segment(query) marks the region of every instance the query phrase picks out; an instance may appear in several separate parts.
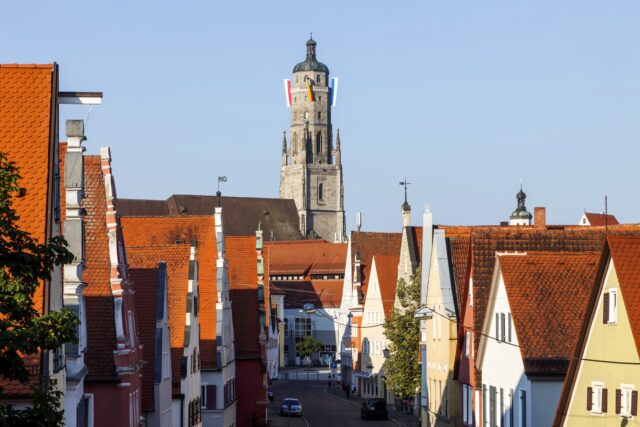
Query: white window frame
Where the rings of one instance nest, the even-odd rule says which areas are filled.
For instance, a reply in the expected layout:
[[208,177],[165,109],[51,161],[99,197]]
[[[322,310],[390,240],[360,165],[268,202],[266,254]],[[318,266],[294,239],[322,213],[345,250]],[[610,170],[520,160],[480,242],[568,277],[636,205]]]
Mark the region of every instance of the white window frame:
[[609,291],[609,301],[608,324],[617,324],[617,288],[610,288]]
[[468,423],[468,391],[469,393],[467,384],[463,384],[463,424],[467,425]]
[[599,381],[591,382],[592,393],[592,397],[591,414],[602,414],[602,399],[603,395],[604,383]]
[[473,306],[473,281],[474,280],[470,279],[469,292],[469,306]]
[[635,386],[631,384],[621,384],[620,387],[621,393],[621,397],[620,416],[628,418],[632,417],[631,413],[632,399],[632,394],[635,389]]

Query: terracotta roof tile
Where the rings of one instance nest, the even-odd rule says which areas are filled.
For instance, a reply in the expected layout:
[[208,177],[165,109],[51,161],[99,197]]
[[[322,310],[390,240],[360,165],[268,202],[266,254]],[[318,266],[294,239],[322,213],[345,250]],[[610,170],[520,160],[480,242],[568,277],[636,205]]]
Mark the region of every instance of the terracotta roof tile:
[[216,369],[216,308],[217,296],[216,267],[217,251],[214,219],[213,215],[196,216],[172,217],[167,216],[149,217],[122,217],[122,221],[126,245],[130,247],[143,246],[148,247],[174,245],[178,242],[190,243],[197,240],[198,281],[200,304],[200,349],[202,369]]
[[83,218],[85,230],[85,268],[83,277],[87,285],[84,291],[84,295],[87,308],[87,324],[92,325],[87,330],[87,349],[85,355],[85,360],[88,368],[87,381],[117,380],[113,352],[116,348],[116,338],[114,314],[114,305],[110,282],[111,276],[111,262],[109,254],[109,244],[107,235],[106,214],[107,205],[104,182],[101,166],[100,156],[84,156],[84,181],[85,189],[82,205],[87,215]]
[[303,240],[301,241],[269,242],[264,246],[269,246],[270,250],[269,264],[272,275],[298,275],[335,273],[340,274],[344,274],[347,246],[345,243],[331,243],[321,240]]
[[640,247],[640,237],[636,236],[632,237],[609,236],[608,242],[618,278],[621,293],[627,312],[638,355],[640,358]]
[[[230,294],[232,305],[236,357],[240,359],[259,359],[261,355],[258,339],[260,327],[258,300],[258,287],[256,237],[231,237],[225,238],[226,248],[226,256],[228,263]],[[269,300],[265,296],[265,301]]]
[[564,375],[576,346],[592,289],[594,285],[599,264],[600,252],[571,253],[571,252],[541,253],[530,252],[525,255],[499,255],[499,261],[525,369],[526,375]]
[[285,308],[301,308],[307,303],[312,303],[318,308],[336,308],[340,306],[343,287],[343,280],[309,280],[298,281],[271,281],[270,285],[272,293],[284,293]]
[[[53,72],[54,66],[50,64],[44,65],[33,65],[6,64],[0,66],[0,150],[7,154],[9,160],[15,162],[22,177],[18,185],[25,190],[23,195],[13,198],[13,207],[19,217],[18,225],[41,243],[45,243],[47,230],[49,180],[53,175],[54,148],[51,125],[52,119],[52,101],[53,81],[58,78]],[[34,305],[39,310],[43,310],[43,297],[40,291],[34,295]]]
[[471,248],[471,240],[469,236],[459,235],[447,239],[450,253],[450,259],[456,293],[458,312],[462,320],[465,307],[464,301],[468,290],[468,281],[470,272]]
[[[188,287],[189,273],[190,244],[186,243],[171,244],[147,246],[127,246],[128,260],[132,268],[155,268],[161,260],[167,263],[167,277],[169,317],[168,321],[170,336],[172,377],[172,388],[174,396],[180,394],[181,372],[181,364],[184,353],[184,337]],[[147,230],[143,223],[135,231],[129,223],[124,230],[125,240],[139,233],[144,234]],[[123,223],[127,224],[126,218],[123,218]]]
[[129,269],[129,275],[136,293],[136,302],[135,307],[137,318],[139,339],[143,346],[143,357],[145,364],[142,369],[142,411],[151,411],[155,410],[155,400],[154,389],[155,375],[154,375],[156,360],[155,347],[157,296],[158,269],[154,268],[148,268],[146,269]]
[[374,260],[378,277],[385,318],[389,318],[391,314],[395,299],[398,271],[399,255],[374,255],[373,261]]
[[401,233],[362,232],[352,232],[351,236],[352,254],[352,263],[356,253],[360,253],[360,259],[362,266],[362,282],[363,302],[366,297],[367,288],[372,262],[373,255],[395,255],[399,256],[401,240]]
[[585,215],[591,226],[603,226],[608,225],[608,226],[620,224],[614,215],[597,213],[592,213],[584,212]]

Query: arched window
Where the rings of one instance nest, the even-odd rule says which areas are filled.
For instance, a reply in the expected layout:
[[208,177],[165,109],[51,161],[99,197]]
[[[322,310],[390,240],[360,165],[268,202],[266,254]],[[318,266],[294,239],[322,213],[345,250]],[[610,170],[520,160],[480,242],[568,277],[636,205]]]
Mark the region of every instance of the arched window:
[[316,152],[317,154],[321,153],[322,147],[322,136],[321,132],[318,132],[316,136]]
[[318,120],[321,120],[322,116],[322,112],[320,110],[317,115]]
[[316,79],[317,83],[321,83],[321,76],[319,75],[318,74]]
[[318,186],[318,198],[319,200],[323,200],[323,195],[324,197],[323,190],[323,183],[320,183]]

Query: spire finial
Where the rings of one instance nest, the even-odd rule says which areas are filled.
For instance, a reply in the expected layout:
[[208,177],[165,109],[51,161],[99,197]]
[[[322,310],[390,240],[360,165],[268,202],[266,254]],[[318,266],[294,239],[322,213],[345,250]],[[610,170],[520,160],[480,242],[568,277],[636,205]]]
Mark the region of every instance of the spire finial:
[[310,33],[310,39],[306,42],[307,48],[307,60],[315,60],[316,58],[316,45],[317,43],[313,40],[312,35],[312,33]]
[[411,209],[409,203],[408,205],[407,192],[407,186],[411,184],[405,177],[404,181],[402,181],[398,184],[404,186],[404,202],[401,208],[405,211],[410,211]]
[[282,149],[282,153],[286,153],[287,149],[286,132],[286,130],[284,131],[283,132]]

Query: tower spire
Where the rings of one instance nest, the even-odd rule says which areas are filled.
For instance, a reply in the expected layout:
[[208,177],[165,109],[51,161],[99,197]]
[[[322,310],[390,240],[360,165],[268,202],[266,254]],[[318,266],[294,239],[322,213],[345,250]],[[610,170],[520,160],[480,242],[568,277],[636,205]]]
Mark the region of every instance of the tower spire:
[[407,197],[407,188],[411,183],[408,182],[406,178],[402,182],[398,183],[404,187],[404,202],[401,206],[401,211],[403,219],[403,226],[410,226],[410,220],[411,208],[408,202]]
[[316,47],[317,43],[313,40],[312,36],[312,32],[310,35],[310,39],[308,40],[306,44],[307,48],[307,60],[316,60]]

